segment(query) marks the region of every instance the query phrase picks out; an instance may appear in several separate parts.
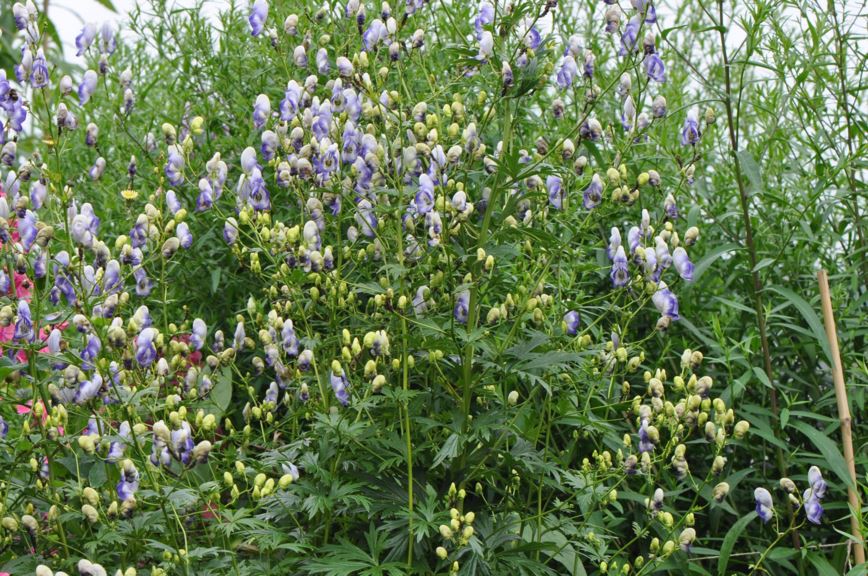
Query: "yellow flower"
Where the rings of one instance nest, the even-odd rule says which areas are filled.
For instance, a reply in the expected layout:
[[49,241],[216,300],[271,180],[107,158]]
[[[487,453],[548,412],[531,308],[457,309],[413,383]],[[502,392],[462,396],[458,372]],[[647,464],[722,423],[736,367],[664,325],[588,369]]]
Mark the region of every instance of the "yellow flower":
[[139,195],[138,191],[131,189],[126,189],[121,191],[121,195],[125,200],[130,201],[135,200]]

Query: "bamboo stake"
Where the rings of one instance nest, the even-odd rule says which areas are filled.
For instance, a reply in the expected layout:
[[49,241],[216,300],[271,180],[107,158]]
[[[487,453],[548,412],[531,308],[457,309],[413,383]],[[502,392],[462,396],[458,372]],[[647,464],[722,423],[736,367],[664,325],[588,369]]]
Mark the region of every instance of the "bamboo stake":
[[862,537],[859,525],[859,517],[861,513],[861,505],[857,486],[851,426],[851,419],[840,354],[827,274],[825,270],[819,270],[818,278],[826,333],[829,341],[833,365],[832,367],[839,419],[841,424],[843,451],[850,477],[851,483],[848,487],[849,504],[851,509],[850,521],[852,534],[857,541],[853,548],[856,565],[865,563],[865,543]]

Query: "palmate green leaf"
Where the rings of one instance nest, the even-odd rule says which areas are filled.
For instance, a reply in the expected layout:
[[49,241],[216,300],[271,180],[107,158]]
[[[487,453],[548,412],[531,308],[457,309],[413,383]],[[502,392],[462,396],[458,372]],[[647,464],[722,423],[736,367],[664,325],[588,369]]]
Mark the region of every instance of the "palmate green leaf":
[[306,561],[304,565],[306,571],[312,574],[322,574],[328,576],[404,576],[406,565],[395,562],[380,563],[359,547],[346,540],[341,540],[340,544],[323,546],[320,550],[321,557]]
[[453,432],[443,443],[440,449],[431,464],[432,468],[435,468],[448,460],[450,460],[457,456],[462,436]]

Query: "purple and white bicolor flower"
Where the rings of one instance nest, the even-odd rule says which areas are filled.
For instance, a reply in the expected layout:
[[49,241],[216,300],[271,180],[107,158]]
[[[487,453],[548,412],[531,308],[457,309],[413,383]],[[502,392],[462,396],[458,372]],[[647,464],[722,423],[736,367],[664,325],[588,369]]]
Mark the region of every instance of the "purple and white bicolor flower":
[[[612,227],[609,240],[609,244],[607,248],[607,254],[610,259],[614,259],[618,248],[622,246],[622,241],[620,231],[617,227]],[[631,246],[631,253],[633,252],[633,248]]]
[[147,327],[142,330],[137,337],[136,346],[136,352],[135,357],[140,366],[147,367],[155,361],[157,354],[156,348],[154,341],[157,335],[157,330],[151,327]]
[[225,242],[229,245],[234,244],[237,240],[239,232],[238,224],[235,218],[231,217],[227,219],[224,225],[223,232],[223,237]]
[[479,9],[478,13],[474,20],[474,26],[477,40],[479,40],[483,32],[483,27],[494,22],[495,12],[493,5],[487,1],[481,3]]
[[563,207],[564,192],[563,191],[562,180],[559,176],[551,175],[546,178],[546,187],[548,194],[549,203],[555,208],[559,210]]
[[29,305],[26,300],[19,300],[17,310],[17,319],[15,325],[13,338],[17,341],[32,341],[34,334],[31,313]]
[[565,333],[569,336],[575,336],[578,334],[578,330],[580,323],[580,316],[578,312],[574,310],[566,312],[563,318],[565,329]]
[[454,317],[456,321],[462,324],[466,324],[469,316],[469,307],[470,295],[469,291],[463,291],[457,295],[456,301],[453,312]]
[[190,343],[193,349],[197,351],[203,347],[205,339],[207,336],[207,325],[201,318],[195,318],[192,324]]
[[165,197],[166,205],[169,209],[172,215],[178,214],[176,213],[181,210],[182,206],[174,190],[168,190]]
[[578,67],[575,59],[572,54],[568,54],[563,57],[562,63],[558,70],[556,80],[559,87],[563,89],[569,88],[578,74]]
[[619,245],[616,249],[614,254],[612,268],[610,276],[614,287],[622,287],[626,285],[629,280],[628,263],[626,255],[623,246]]
[[334,371],[330,372],[330,383],[334,393],[339,402],[346,407],[349,403],[350,397],[348,389],[349,385],[349,382],[343,370],[342,369],[340,375],[334,373]]
[[633,16],[629,21],[621,37],[621,47],[618,55],[625,56],[634,50],[637,44],[638,34],[641,23],[641,18],[638,16]]
[[640,453],[648,452],[652,452],[655,446],[653,441],[650,436],[648,429],[649,429],[649,422],[648,418],[642,418],[638,433],[639,439],[639,446],[638,448]]
[[698,142],[701,136],[701,132],[699,122],[698,110],[696,108],[692,108],[688,113],[683,126],[681,134],[681,144],[685,146],[693,146]]
[[756,507],[755,509],[757,514],[764,523],[767,523],[774,515],[774,505],[771,493],[766,489],[761,487],[757,487],[754,492]]
[[487,62],[493,53],[494,41],[493,35],[490,31],[486,30],[482,32],[482,33],[479,39],[479,51],[476,58],[481,62]]
[[263,94],[259,94],[255,100],[253,112],[253,121],[254,125],[257,129],[261,129],[264,126],[271,114],[271,104],[267,95]]
[[419,187],[415,199],[415,205],[417,213],[422,215],[426,214],[432,210],[435,202],[434,191],[434,184],[432,179],[426,174],[422,174],[419,179]]
[[76,56],[82,56],[87,49],[89,48],[95,38],[97,33],[97,29],[95,23],[86,23],[76,38],[75,42],[77,49]]
[[268,16],[269,6],[267,0],[255,0],[252,5],[251,12],[248,19],[251,31],[251,35],[255,37],[259,35],[263,30]]
[[603,185],[599,175],[594,174],[591,182],[587,188],[583,191],[583,207],[588,210],[591,210],[598,206],[602,200]]
[[658,288],[652,296],[652,301],[655,306],[662,316],[668,317],[672,320],[679,320],[678,306],[678,302],[675,294],[671,292],[665,283],[661,281],[658,285]]
[[176,236],[178,239],[182,248],[187,249],[191,247],[193,241],[193,237],[186,222],[181,222],[176,228]]
[[693,281],[694,265],[690,260],[686,251],[683,247],[679,246],[673,251],[672,258],[673,263],[681,278],[687,281]]
[[139,473],[135,466],[131,460],[126,460],[123,464],[123,470],[120,481],[117,485],[116,490],[118,497],[121,501],[126,501],[132,499],[139,487]]
[[42,88],[48,85],[49,79],[49,72],[47,66],[45,57],[42,49],[39,49],[36,56],[33,61],[31,69],[30,78],[31,86],[35,89]]
[[78,89],[78,93],[81,106],[84,106],[89,100],[94,91],[96,90],[98,79],[97,73],[93,70],[89,69],[84,74]]
[[818,466],[813,466],[809,469],[808,476],[810,488],[806,489],[803,494],[804,506],[807,519],[814,524],[820,524],[823,516],[824,510],[821,504],[821,500],[824,496],[827,489],[827,485]]
[[662,60],[656,52],[646,55],[644,62],[647,77],[657,83],[666,83],[666,73],[665,66]]

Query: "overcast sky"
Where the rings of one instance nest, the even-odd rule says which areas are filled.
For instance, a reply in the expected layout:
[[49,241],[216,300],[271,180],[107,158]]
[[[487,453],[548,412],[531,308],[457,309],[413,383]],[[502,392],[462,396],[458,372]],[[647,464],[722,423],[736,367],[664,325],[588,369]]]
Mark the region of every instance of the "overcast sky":
[[[65,52],[67,59],[75,56],[75,38],[81,30],[84,23],[89,22],[99,23],[109,20],[119,23],[124,21],[128,12],[136,5],[136,0],[110,0],[118,12],[113,12],[106,8],[96,0],[50,0],[49,7],[49,15],[57,28],[64,45]],[[216,0],[208,3],[205,12],[214,12],[220,4],[227,4]],[[176,5],[186,7],[194,5],[196,0],[173,0]],[[37,5],[42,6],[42,2],[38,0]]]

